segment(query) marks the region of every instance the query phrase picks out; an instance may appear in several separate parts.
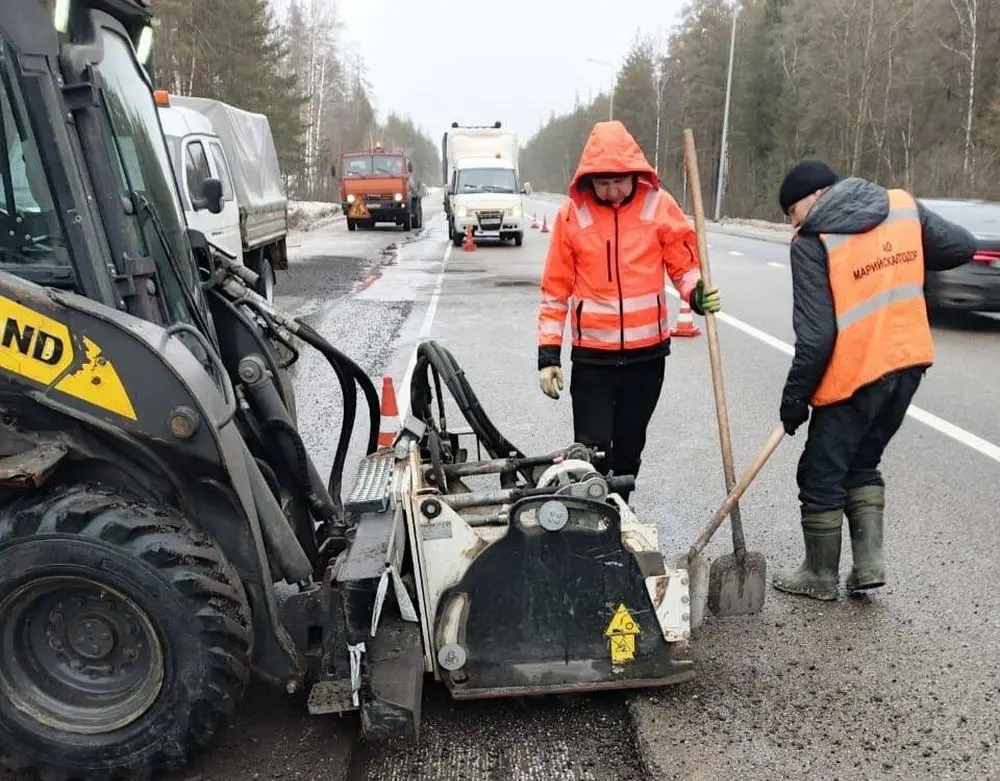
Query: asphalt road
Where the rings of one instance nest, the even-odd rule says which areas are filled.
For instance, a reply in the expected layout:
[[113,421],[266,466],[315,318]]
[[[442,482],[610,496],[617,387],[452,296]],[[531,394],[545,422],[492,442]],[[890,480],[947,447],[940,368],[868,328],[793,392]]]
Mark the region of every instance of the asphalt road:
[[[714,779],[719,778],[1000,779],[1000,547],[996,510],[1000,503],[1000,416],[994,406],[1000,370],[1000,321],[974,318],[935,327],[938,357],[883,465],[888,482],[886,546],[891,583],[870,598],[823,605],[768,591],[766,607],[759,616],[706,622],[695,643],[698,680],[669,690],[628,696],[599,696],[543,702],[455,704],[433,686],[427,688],[421,746],[355,746],[353,720],[309,717],[298,699],[256,688],[215,748],[170,781],[472,779]],[[471,253],[449,248],[437,193],[425,199],[425,228],[408,235],[391,229],[348,234],[342,219],[295,236],[290,248],[292,267],[277,279],[281,305],[307,318],[379,381],[383,373],[393,375],[401,406],[414,345],[432,337],[454,353],[494,424],[523,451],[539,453],[566,444],[573,438],[569,397],[551,401],[538,391],[535,352],[537,287],[548,236],[532,230],[521,248],[482,245]],[[721,341],[737,471],[746,466],[777,423],[778,397],[788,364],[792,335],[786,246],[713,231],[709,240],[714,279],[722,291]],[[664,552],[684,551],[725,496],[705,335],[675,340],[661,402],[653,421],[633,504],[641,517],[657,521]],[[804,437],[786,439],[741,503],[750,548],[765,553],[771,567],[797,563],[801,553],[794,472]],[[304,352],[296,376],[303,438],[323,472],[329,468],[340,420],[335,376],[317,356]],[[544,196],[528,199],[525,211],[552,219],[558,200]],[[713,557],[726,551],[725,527],[706,551]],[[366,431],[359,422],[352,454],[358,454]],[[842,572],[851,566],[846,531]]]
[[[708,622],[697,640],[698,681],[674,689],[632,698],[630,708],[652,778],[719,778],[735,772],[748,779],[796,778],[808,773],[833,778],[1000,778],[1000,715],[1000,598],[995,587],[1000,568],[996,508],[1000,502],[1000,418],[994,406],[1000,354],[1000,328],[995,320],[972,318],[935,327],[938,357],[883,465],[888,479],[886,547],[891,583],[871,598],[820,605],[769,591],[764,613],[744,619]],[[504,434],[525,451],[540,452],[567,443],[572,433],[569,398],[551,401],[538,392],[534,358],[536,289],[548,236],[532,231],[522,248],[481,246],[472,254],[446,248],[439,222],[427,221],[443,261],[439,289],[428,280],[414,295],[423,336],[439,340],[455,354],[488,413]],[[746,465],[777,423],[777,405],[791,350],[789,271],[785,245],[712,232],[709,243],[714,276],[724,298],[720,332],[737,470]],[[684,550],[724,496],[705,336],[675,342],[660,406],[653,422],[635,500],[638,513],[659,523],[665,551]],[[765,552],[771,566],[798,563],[801,551],[794,471],[804,437],[786,440],[741,503],[751,548]],[[403,261],[398,285],[390,273],[363,295],[390,298],[409,288],[413,274]],[[555,200],[530,198],[526,211],[553,218]],[[474,729],[449,735],[451,755],[475,738]],[[601,758],[609,772],[632,747]],[[708,548],[714,557],[727,549],[724,532]],[[399,355],[409,355],[412,336],[400,344]],[[851,564],[845,530],[844,573]],[[458,778],[444,770],[423,778]]]

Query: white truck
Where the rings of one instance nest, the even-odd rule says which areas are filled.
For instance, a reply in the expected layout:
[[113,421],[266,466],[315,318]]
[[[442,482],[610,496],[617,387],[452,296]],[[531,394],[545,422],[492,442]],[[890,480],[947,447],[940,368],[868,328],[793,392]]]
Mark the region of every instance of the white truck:
[[[203,232],[211,243],[226,253],[235,257],[260,276],[256,291],[271,301],[274,295],[275,270],[288,268],[286,241],[288,230],[287,203],[275,146],[267,117],[237,108],[217,100],[168,94],[157,90],[156,97],[160,117],[189,226]],[[221,187],[221,209],[213,211],[211,193]]]
[[519,144],[515,133],[502,129],[500,121],[489,127],[462,127],[455,123],[444,135],[442,142],[442,161],[445,190],[444,205],[450,237],[456,246],[460,246],[469,227],[477,238],[513,239],[517,247],[522,245],[524,236],[523,195],[531,195],[530,183],[521,183],[518,168]]

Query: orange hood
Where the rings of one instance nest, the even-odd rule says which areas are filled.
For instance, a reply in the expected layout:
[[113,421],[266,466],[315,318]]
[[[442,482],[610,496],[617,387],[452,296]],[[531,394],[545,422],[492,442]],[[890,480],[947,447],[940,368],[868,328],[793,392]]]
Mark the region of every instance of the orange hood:
[[637,142],[619,120],[597,122],[588,138],[575,173],[570,183],[568,196],[579,198],[582,194],[577,188],[582,177],[598,173],[637,173],[654,187],[659,189],[659,179],[655,169],[651,166]]

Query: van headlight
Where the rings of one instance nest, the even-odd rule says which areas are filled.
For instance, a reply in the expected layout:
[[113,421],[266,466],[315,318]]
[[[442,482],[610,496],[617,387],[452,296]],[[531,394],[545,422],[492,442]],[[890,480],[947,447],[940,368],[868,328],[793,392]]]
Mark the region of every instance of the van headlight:
[[459,218],[464,218],[468,215],[468,210],[466,206],[459,205],[456,210],[456,213]]
[[352,204],[355,202],[356,198],[354,194],[348,194],[346,199],[348,204]]

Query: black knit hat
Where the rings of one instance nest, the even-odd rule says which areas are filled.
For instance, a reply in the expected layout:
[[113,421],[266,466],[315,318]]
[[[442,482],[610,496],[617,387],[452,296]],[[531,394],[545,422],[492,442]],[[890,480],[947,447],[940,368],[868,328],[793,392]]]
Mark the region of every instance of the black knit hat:
[[828,165],[821,161],[808,159],[799,162],[787,172],[780,188],[778,198],[783,213],[787,214],[790,207],[798,201],[821,189],[831,186],[841,179]]

